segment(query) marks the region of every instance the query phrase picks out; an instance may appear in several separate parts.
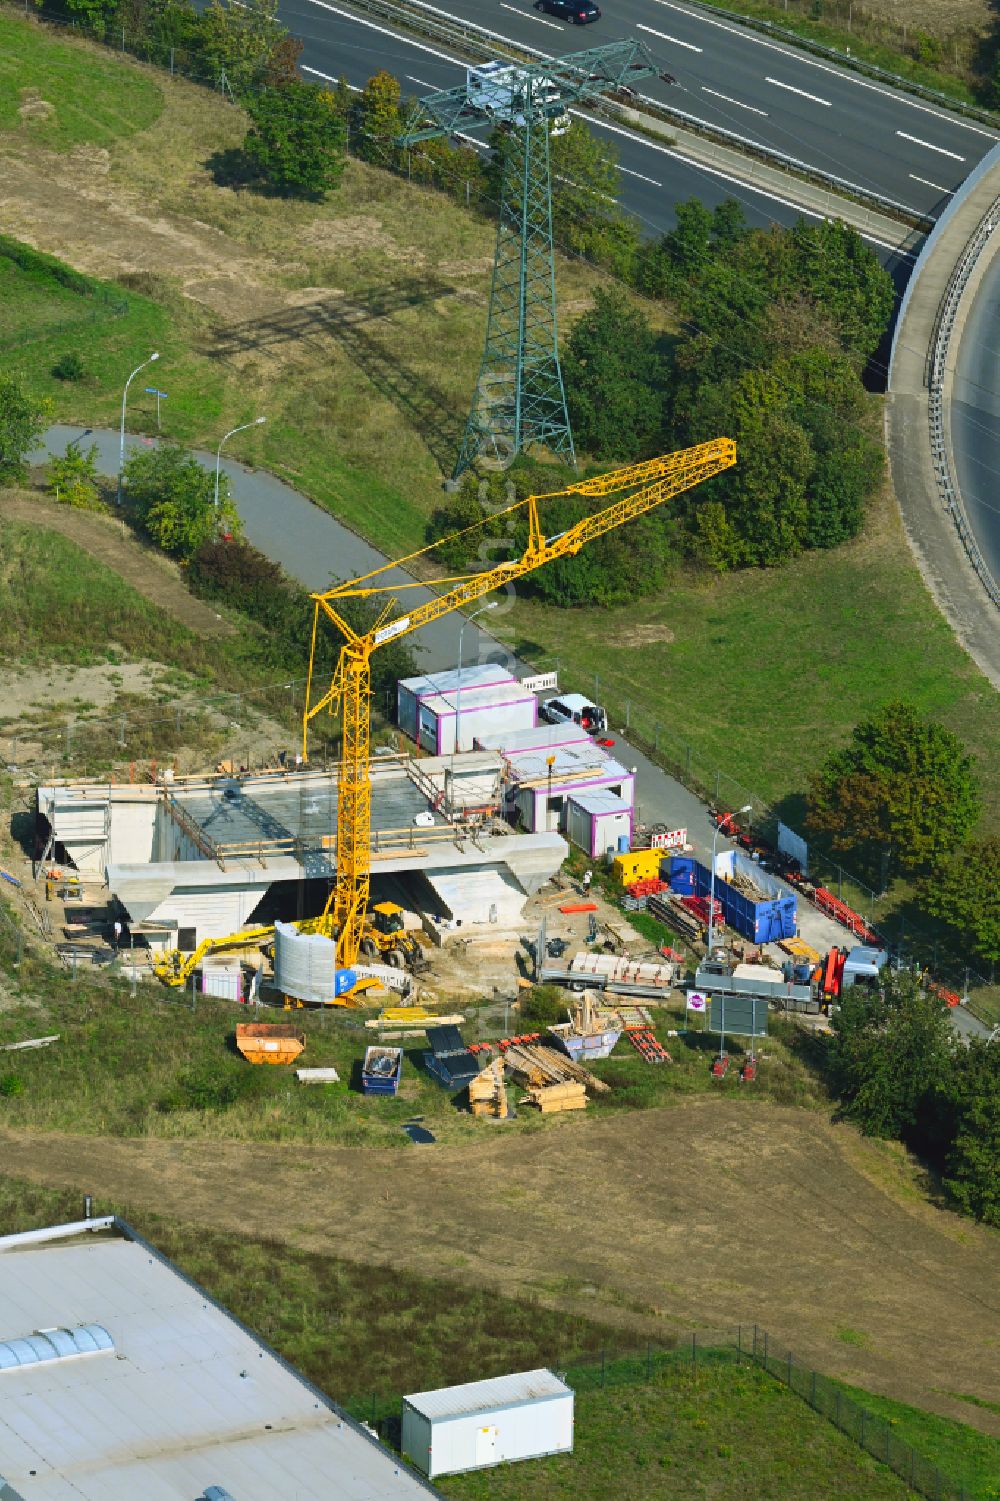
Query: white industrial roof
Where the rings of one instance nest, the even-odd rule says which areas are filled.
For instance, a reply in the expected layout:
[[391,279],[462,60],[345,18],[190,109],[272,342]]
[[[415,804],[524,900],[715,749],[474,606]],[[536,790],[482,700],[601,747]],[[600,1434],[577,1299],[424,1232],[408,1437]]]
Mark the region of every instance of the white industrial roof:
[[555,746],[589,742],[589,736],[583,728],[573,721],[554,725],[540,723],[532,728],[514,729],[476,736],[476,743],[483,750],[499,750],[509,755],[515,752],[537,750],[549,750]]
[[517,679],[506,669],[495,663],[468,663],[459,672],[458,668],[425,675],[421,675],[398,681],[398,687],[420,697],[428,695],[454,692],[461,681],[463,697],[468,689],[485,685],[516,684],[521,686]]
[[403,1401],[429,1419],[445,1419],[462,1415],[493,1411],[503,1408],[572,1394],[572,1390],[550,1370],[543,1368],[409,1395]]
[[[479,710],[533,701],[535,696],[514,679],[496,684],[470,685],[463,681],[460,705],[462,716]],[[422,696],[421,701],[424,708],[437,715],[454,714],[457,708],[459,695],[457,689],[444,692],[432,692]]]
[[0,1371],[0,1475],[26,1501],[194,1501],[212,1486],[221,1486],[237,1501],[402,1501],[438,1494],[330,1405],[303,1380],[148,1247],[114,1232],[69,1241],[13,1246],[0,1239],[0,1339],[17,1338],[33,1331],[98,1323],[109,1333],[114,1349]]
[[631,809],[629,804],[606,788],[592,791],[571,793],[569,801],[588,814],[598,814],[629,813]]
[[590,742],[583,744],[558,745],[549,750],[515,751],[507,755],[512,781],[545,780],[549,775],[548,756],[553,756],[552,776],[562,778],[587,772],[596,772],[602,776],[626,778],[629,774],[626,768],[605,753],[600,747]]

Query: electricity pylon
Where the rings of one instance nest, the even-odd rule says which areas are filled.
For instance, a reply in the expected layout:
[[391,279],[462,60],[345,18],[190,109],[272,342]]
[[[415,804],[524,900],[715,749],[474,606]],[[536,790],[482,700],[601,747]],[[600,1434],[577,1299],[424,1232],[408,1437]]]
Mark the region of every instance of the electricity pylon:
[[550,135],[569,128],[569,108],[607,94],[628,94],[639,79],[663,74],[642,42],[621,41],[530,65],[493,62],[467,69],[466,85],[429,95],[416,103],[400,142],[404,146],[485,127],[505,129],[511,138],[504,153],[498,229],[486,340],[479,376],[453,478],[473,464],[503,469],[531,444],[543,444],[569,464],[576,462],[559,359],[552,226]]

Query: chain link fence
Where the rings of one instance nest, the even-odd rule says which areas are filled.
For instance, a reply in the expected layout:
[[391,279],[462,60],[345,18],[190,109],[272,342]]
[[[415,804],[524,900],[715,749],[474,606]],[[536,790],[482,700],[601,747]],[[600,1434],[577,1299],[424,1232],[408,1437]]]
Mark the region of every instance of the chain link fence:
[[[548,1362],[578,1395],[684,1377],[698,1380],[699,1374],[722,1365],[754,1365],[788,1388],[875,1460],[887,1466],[914,1491],[932,1501],[974,1501],[973,1495],[897,1435],[892,1425],[854,1400],[838,1382],[818,1372],[756,1326],[743,1325],[719,1330],[696,1331],[632,1348],[551,1357]],[[365,1422],[391,1444],[399,1448],[402,1394],[373,1392],[351,1398],[341,1404],[355,1419]]]

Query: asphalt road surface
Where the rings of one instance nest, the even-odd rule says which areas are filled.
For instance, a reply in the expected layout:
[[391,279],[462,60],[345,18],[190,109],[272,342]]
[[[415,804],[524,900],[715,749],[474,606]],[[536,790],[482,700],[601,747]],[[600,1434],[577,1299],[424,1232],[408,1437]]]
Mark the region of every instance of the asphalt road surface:
[[978,289],[959,343],[951,405],[951,430],[956,474],[968,519],[985,560],[995,579],[1000,580],[1000,373],[997,366],[1000,347],[1000,256],[994,258]]
[[[768,148],[921,213],[937,216],[970,170],[1000,138],[992,129],[720,18],[704,15],[672,0],[606,0],[600,21],[582,28],[538,12],[530,0],[447,0],[435,10],[554,56],[624,38],[642,40],[677,82],[673,87],[647,79],[639,91],[698,121]],[[361,20],[335,0],[279,0],[280,19],[304,42],[304,70],[363,83],[380,66],[395,73],[417,94],[460,83],[464,64],[449,66],[446,47],[400,40],[385,20]],[[668,191],[675,198],[706,196],[704,187],[676,189],[672,170]],[[781,218],[773,199],[764,214]],[[647,172],[654,180],[663,177],[663,169]]]
[[[386,69],[399,78],[404,90],[416,96],[459,85],[465,79],[465,63],[439,45],[399,36],[383,20],[361,18],[332,0],[280,0],[280,18],[304,45],[299,67],[307,79],[335,81],[342,76],[355,88],[362,87],[377,70]],[[795,201],[795,181],[789,178],[787,193],[780,195],[750,189],[719,171],[688,162],[667,144],[655,142],[621,128],[590,123],[596,134],[613,142],[619,152],[622,206],[639,221],[645,236],[658,236],[675,224],[674,204],[695,196],[711,207],[727,198],[738,199],[751,226],[790,225],[806,213]],[[601,40],[597,25],[583,30],[544,19],[566,32],[555,51],[568,52]],[[912,264],[912,257],[873,242],[873,248],[900,288]],[[993,144],[994,137],[969,133],[977,158]],[[534,11],[526,11],[523,23],[530,26],[535,19]],[[497,11],[500,18],[518,20],[501,9]]]

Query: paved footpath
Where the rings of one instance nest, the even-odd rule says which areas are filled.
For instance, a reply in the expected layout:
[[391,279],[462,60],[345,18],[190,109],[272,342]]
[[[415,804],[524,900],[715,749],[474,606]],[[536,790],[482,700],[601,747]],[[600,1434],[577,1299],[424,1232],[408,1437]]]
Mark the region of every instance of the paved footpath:
[[[385,564],[386,557],[313,501],[264,470],[253,470],[224,457],[220,469],[227,476],[248,540],[307,588],[315,591],[327,587],[332,580],[359,576]],[[639,817],[647,823],[662,822],[673,828],[686,827],[699,858],[709,859],[712,827],[704,804],[637,749],[616,736],[615,752],[630,770],[636,768]],[[98,468],[106,475],[117,474],[120,435],[113,430],[81,428],[59,424],[46,431],[43,447],[30,456],[30,463],[42,464],[50,454],[62,455],[70,442],[96,445]],[[414,636],[422,671],[440,671],[456,666],[460,617],[453,614],[440,619]],[[523,676],[535,669],[513,655],[503,643],[474,624],[465,626],[463,645],[465,663],[500,661]],[[126,453],[153,445],[154,439],[126,436]],[[195,458],[213,470],[216,456],[195,450]],[[416,603],[432,596],[426,589],[409,590],[408,598]],[[409,583],[409,575],[394,569],[386,579]]]

